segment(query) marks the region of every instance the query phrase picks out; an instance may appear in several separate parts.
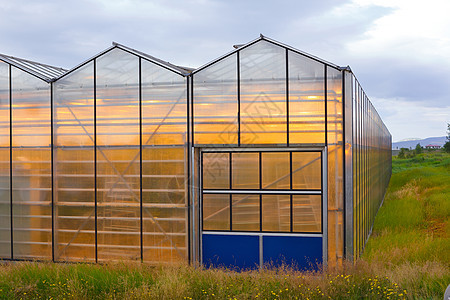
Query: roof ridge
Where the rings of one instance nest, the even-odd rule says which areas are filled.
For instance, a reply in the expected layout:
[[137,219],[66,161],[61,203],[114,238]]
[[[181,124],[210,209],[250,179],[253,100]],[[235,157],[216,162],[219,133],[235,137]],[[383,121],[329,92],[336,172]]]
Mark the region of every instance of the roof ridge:
[[124,45],[113,41],[111,45],[121,48],[123,48],[129,51],[134,52],[139,55],[142,56],[146,57],[154,61],[158,62],[174,69],[186,75],[190,74],[194,69],[195,68],[184,67],[177,65],[176,65],[153,56],[141,51],[135,49]]
[[342,71],[343,68],[335,64],[303,51],[283,43],[263,35],[264,34],[260,34],[257,38],[250,41],[244,44],[238,44],[232,45],[235,49],[226,53],[219,57],[195,69],[192,73],[195,73],[223,59],[256,43],[261,41],[265,41],[271,43],[289,50],[321,63]]
[[12,56],[0,53],[0,60],[3,60],[4,62],[14,66],[21,70],[29,73],[47,82],[51,82],[55,77],[58,77],[67,72],[68,70],[63,68],[41,63],[34,61],[17,57]]

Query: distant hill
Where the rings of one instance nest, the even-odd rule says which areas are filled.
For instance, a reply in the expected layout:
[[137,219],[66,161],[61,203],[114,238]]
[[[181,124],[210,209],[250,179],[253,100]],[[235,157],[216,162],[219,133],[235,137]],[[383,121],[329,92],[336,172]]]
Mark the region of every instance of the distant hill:
[[401,141],[393,143],[392,144],[392,149],[408,148],[414,149],[419,142],[422,147],[425,147],[426,145],[433,144],[440,145],[441,147],[445,144],[446,140],[446,139],[445,135],[441,137],[432,137],[424,139],[414,139]]

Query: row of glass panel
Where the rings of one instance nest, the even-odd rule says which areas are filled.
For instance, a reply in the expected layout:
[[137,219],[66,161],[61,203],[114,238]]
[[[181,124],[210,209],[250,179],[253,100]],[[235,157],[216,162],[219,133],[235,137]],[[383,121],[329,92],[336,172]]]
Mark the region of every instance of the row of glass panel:
[[275,195],[253,194],[203,194],[203,231],[251,231],[274,232],[284,232],[318,233],[322,232],[321,224],[322,224],[322,195]]
[[331,68],[327,68],[327,105],[326,109],[327,113],[327,184],[328,205],[327,209],[328,219],[328,230],[327,234],[328,240],[328,265],[333,266],[341,264],[344,258],[344,166],[343,115],[343,79],[342,72]]
[[308,190],[321,189],[321,174],[322,164],[320,152],[204,152],[202,157],[203,173],[203,189],[261,189]]
[[[51,157],[51,134],[50,85],[11,66],[12,111],[9,106],[9,66],[0,62],[0,113],[1,181],[2,187],[0,232],[4,257],[10,257],[11,223],[13,230],[14,257],[36,257],[42,253],[49,258],[51,251],[51,204],[53,183],[55,259],[85,259],[122,257],[130,248],[135,255],[139,246],[132,237],[142,233],[133,221],[121,222],[120,218],[149,220],[154,226],[155,240],[149,245],[160,251],[167,248],[169,254],[144,253],[144,257],[161,257],[164,261],[186,256],[186,142],[187,106],[186,78],[116,48],[87,63],[53,83],[53,157]],[[327,172],[328,226],[328,259],[330,265],[343,259],[343,241],[344,173],[342,72],[268,41],[261,40],[191,75],[193,92],[193,141],[195,145],[224,146],[267,144],[283,146],[298,144],[305,146],[313,144],[327,145],[327,158],[324,162]],[[354,195],[362,194],[362,173],[370,167],[370,176],[366,174],[366,193],[386,186],[386,173],[390,172],[390,161],[387,157],[389,134],[376,113],[367,114],[365,108],[357,112],[358,104],[353,101],[354,171]],[[250,183],[258,187],[271,180],[270,173],[263,171],[262,180]],[[371,148],[362,140],[362,133],[369,129],[371,123]],[[269,188],[295,188],[298,182],[294,175],[291,183]],[[286,158],[275,158],[279,163],[266,163],[286,169]],[[141,213],[135,207],[141,199],[149,208]],[[367,213],[361,207],[355,195],[355,212]],[[381,197],[374,195],[367,202],[375,206]],[[113,245],[117,249],[106,254],[104,245]],[[368,236],[360,230],[354,225],[355,236]],[[362,164],[363,144],[366,157],[372,158]],[[364,218],[354,216],[356,225]],[[228,183],[234,189],[232,173]],[[73,230],[61,239],[64,230]],[[64,218],[72,221],[60,226]],[[95,245],[95,228],[99,232]],[[356,90],[350,94],[356,99]],[[103,212],[101,205],[109,208]],[[13,134],[10,142],[10,129]]]
[[[289,139],[289,144],[326,144],[325,132],[325,100],[326,78],[334,82],[335,74],[340,72],[295,52],[266,41],[259,41],[193,74],[194,122],[194,144],[205,145],[243,145],[266,144],[287,145]],[[328,106],[335,106],[338,91],[332,82],[328,87]],[[329,118],[327,122],[339,122],[334,118]],[[339,124],[327,129],[338,130]]]
[[[1,163],[0,254],[1,258],[15,258],[51,259],[54,251],[54,260],[76,260],[143,259],[147,261],[167,261],[186,260],[187,252],[186,119],[187,106],[186,78],[118,49],[114,49],[53,83],[53,128],[51,126],[50,85],[12,66],[0,62]],[[9,105],[10,97],[9,71],[11,67],[11,110]],[[53,157],[51,146],[51,134],[53,129]]]
[[382,202],[388,186],[391,174],[391,136],[378,114],[358,82],[353,77],[353,89],[352,93],[353,101],[353,210],[353,221],[354,225],[353,243],[354,253],[355,257],[359,257],[363,250],[372,228],[376,214]]

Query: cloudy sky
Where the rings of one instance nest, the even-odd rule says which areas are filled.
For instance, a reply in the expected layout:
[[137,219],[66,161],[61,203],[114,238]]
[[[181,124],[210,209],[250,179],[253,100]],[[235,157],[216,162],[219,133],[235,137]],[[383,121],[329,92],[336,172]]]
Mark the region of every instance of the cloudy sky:
[[231,50],[233,44],[245,43],[256,38],[261,33],[269,37],[342,66],[350,65],[368,95],[392,133],[394,141],[410,138],[422,138],[446,135],[446,125],[450,120],[450,33],[450,0],[323,0],[317,1],[303,0],[77,0],[0,0],[0,53],[16,56],[66,68],[72,67],[110,46],[112,40],[176,64],[198,67]]

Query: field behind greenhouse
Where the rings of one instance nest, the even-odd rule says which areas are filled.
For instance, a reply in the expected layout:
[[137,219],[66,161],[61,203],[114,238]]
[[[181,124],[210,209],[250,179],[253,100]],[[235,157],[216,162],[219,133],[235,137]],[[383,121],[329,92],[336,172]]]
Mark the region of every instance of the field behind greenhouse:
[[242,273],[220,269],[203,269],[185,265],[155,267],[139,263],[112,263],[104,265],[25,262],[4,263],[0,268],[0,299],[7,299],[201,299],[356,299],[364,298],[379,299],[429,298],[442,300],[445,289],[450,282],[450,155],[443,153],[423,153],[409,159],[394,159],[391,182],[384,203],[377,216],[374,228],[362,258],[354,264],[346,263],[341,270],[329,270],[325,273],[303,273],[286,269],[266,269]]

